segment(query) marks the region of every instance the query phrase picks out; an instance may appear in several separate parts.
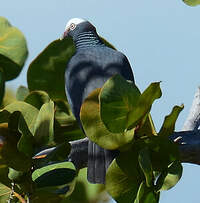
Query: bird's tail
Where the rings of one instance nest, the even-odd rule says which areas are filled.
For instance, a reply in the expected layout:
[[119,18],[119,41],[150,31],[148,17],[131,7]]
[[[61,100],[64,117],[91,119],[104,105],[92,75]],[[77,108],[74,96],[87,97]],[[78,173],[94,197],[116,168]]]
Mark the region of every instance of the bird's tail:
[[119,153],[119,151],[115,150],[107,150],[100,147],[96,144],[90,141],[89,140],[88,147],[88,168],[87,177],[89,182],[94,183],[105,184],[105,181],[106,171],[112,161]]

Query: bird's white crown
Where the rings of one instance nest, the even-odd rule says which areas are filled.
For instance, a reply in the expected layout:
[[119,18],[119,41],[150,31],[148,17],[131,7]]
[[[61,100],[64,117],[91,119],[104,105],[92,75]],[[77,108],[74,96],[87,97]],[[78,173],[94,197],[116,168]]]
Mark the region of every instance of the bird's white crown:
[[76,25],[77,25],[83,22],[87,22],[86,21],[85,19],[77,18],[73,18],[69,20],[66,25],[65,30],[67,30],[69,28],[72,23]]

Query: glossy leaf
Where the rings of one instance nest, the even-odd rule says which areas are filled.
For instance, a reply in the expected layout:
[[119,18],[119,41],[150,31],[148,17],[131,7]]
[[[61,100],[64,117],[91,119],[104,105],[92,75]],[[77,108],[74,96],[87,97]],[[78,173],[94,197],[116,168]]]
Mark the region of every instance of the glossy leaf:
[[164,136],[168,136],[172,135],[172,132],[173,134],[175,128],[175,124],[180,112],[183,110],[184,106],[183,105],[181,106],[174,106],[174,107],[171,113],[167,116],[166,116],[163,124],[159,132],[159,135]]
[[147,187],[145,183],[143,181],[140,185],[140,186],[138,190],[137,196],[134,202],[135,203],[158,203],[159,201],[159,193],[157,193],[152,189],[154,188],[151,188]]
[[20,116],[18,127],[18,129],[21,134],[20,140],[18,142],[17,147],[19,151],[24,153],[26,156],[31,157],[32,157],[33,151],[34,151],[35,141],[33,136],[28,127],[27,123],[26,123],[24,118],[21,114]]
[[0,28],[1,26],[0,35],[0,65],[3,70],[5,73],[5,78],[6,80],[10,80],[16,78],[20,72],[24,64],[27,57],[28,53],[26,42],[26,41],[22,33],[16,28],[12,26],[11,25],[8,21],[8,20],[2,17],[0,17]]
[[[66,37],[64,40],[56,40],[49,44],[40,54],[30,65],[28,70],[27,77],[28,86],[31,91],[36,90],[41,90],[45,91],[49,94],[50,98],[54,100],[57,99],[62,99],[66,100],[65,89],[65,81],[64,76],[66,67],[68,62],[75,52],[75,47],[73,42],[71,38]],[[109,46],[113,48],[113,46],[104,40],[105,41],[107,46]]]
[[30,104],[35,107],[39,110],[40,110],[40,109],[44,103],[48,103],[50,100],[50,99],[47,93],[43,91],[33,91],[31,92],[25,97],[24,101],[29,104]]
[[76,173],[74,165],[70,162],[62,162],[60,163],[52,164],[35,170],[32,174],[32,179],[36,184],[38,188],[46,187],[57,186],[68,184],[72,182],[76,176]]
[[109,132],[103,123],[100,118],[100,110],[99,101],[98,97],[100,92],[100,89],[96,89],[87,97],[82,105],[80,115],[83,127],[86,134],[88,138],[92,141],[96,143],[100,146],[106,149],[118,149],[125,145],[130,143],[133,139],[134,135],[134,131],[132,130],[122,133],[113,133]]
[[[37,115],[39,111],[34,107],[33,106],[26,103],[25,102],[17,101],[18,102],[14,102],[8,105],[2,110],[0,111],[0,115],[5,114],[6,114],[6,110],[8,112],[7,115],[8,115],[16,111],[17,111],[21,112],[28,126],[31,133],[33,134],[34,132],[34,127]],[[0,118],[1,122],[3,121]],[[4,122],[6,122],[5,120]],[[4,116],[3,117],[4,119]]]
[[49,145],[53,144],[54,138],[54,132],[53,128],[54,120],[54,103],[51,101],[48,103],[43,104],[38,114],[37,118],[35,122],[34,137],[36,141],[39,146],[45,145]]
[[106,191],[119,203],[129,202],[133,202],[135,200],[137,193],[138,188],[139,188],[140,183],[138,176],[137,178],[138,173],[136,174],[136,178],[137,179],[133,178],[135,170],[133,171],[132,176],[133,177],[129,176],[125,173],[118,163],[114,160],[109,167],[107,172],[106,175]]
[[20,86],[17,90],[16,95],[16,99],[19,101],[24,101],[24,100],[29,93],[29,90],[24,86]]
[[144,178],[144,176],[141,171],[138,161],[138,151],[137,147],[139,146],[133,144],[132,148],[127,151],[120,152],[119,156],[117,156],[108,169],[106,176],[106,189],[111,196],[118,202],[121,203],[128,202],[132,202],[135,200],[137,193],[140,184]]
[[200,5],[200,0],[183,0],[183,2],[190,6],[195,6]]
[[27,77],[28,86],[31,91],[36,90],[42,90],[47,92],[51,98],[52,99],[66,99],[65,92],[65,88],[64,75],[67,63],[72,56],[75,52],[75,48],[71,38],[66,38],[63,40],[56,40],[54,41],[46,47],[30,65],[28,70]]
[[104,84],[102,88],[99,96],[100,100],[100,115],[103,122],[109,131],[113,132],[114,133],[120,133],[124,132],[127,126],[128,119],[128,115],[136,106],[136,104],[140,95],[140,91],[139,90],[133,82],[124,80],[120,75],[116,75],[111,78]]
[[141,94],[137,103],[137,105],[135,109],[129,113],[128,118],[128,127],[130,128],[134,127],[141,122],[145,115],[149,113],[152,105],[154,101],[155,100],[161,97],[162,93],[161,94],[160,84],[159,82],[155,82],[155,83],[150,84],[150,86]]
[[16,102],[14,102],[4,108],[3,110],[8,111],[10,113],[14,113],[12,112],[18,111],[23,115],[24,119],[26,122],[31,133],[34,134],[34,128],[37,116],[39,111],[34,107],[31,105],[24,102],[18,101]]
[[156,186],[158,190],[168,190],[175,186],[181,178],[183,169],[181,164],[180,161],[174,161],[174,162],[170,164],[166,170],[162,172],[158,179],[156,183]]
[[139,155],[138,158],[139,164],[145,176],[146,180],[146,184],[149,188],[150,187],[153,185],[153,171],[150,157],[150,153],[148,149],[146,148],[144,148],[139,151]]

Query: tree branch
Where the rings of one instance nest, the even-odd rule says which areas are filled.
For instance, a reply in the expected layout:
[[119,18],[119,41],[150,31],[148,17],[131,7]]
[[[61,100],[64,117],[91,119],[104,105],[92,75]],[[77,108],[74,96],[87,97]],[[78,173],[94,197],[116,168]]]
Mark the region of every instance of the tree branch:
[[[187,131],[175,132],[171,137],[170,135],[170,140],[171,140],[177,144],[178,144],[180,153],[181,161],[181,162],[197,164],[200,165],[200,130],[196,131]],[[86,139],[73,141],[70,143],[72,148],[70,155],[69,154],[70,159],[69,161],[73,162],[76,167],[76,168],[80,169],[87,166],[87,156],[88,150],[87,146],[88,142],[88,138],[84,138]]]
[[198,130],[198,128],[200,124],[200,88],[199,86],[194,96],[193,102],[188,116],[185,122],[183,127],[183,131],[194,130]]

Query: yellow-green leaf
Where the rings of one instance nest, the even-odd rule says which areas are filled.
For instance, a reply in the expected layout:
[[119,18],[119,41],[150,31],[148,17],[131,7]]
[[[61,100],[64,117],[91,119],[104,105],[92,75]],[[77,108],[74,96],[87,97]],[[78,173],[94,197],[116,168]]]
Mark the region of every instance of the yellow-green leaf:
[[153,190],[154,189],[153,187],[151,188],[147,187],[145,183],[143,181],[140,185],[139,189],[138,190],[137,196],[134,202],[135,203],[158,203],[159,201],[159,195],[161,195]]
[[23,34],[16,28],[11,25],[6,18],[0,17],[0,67],[4,69],[6,81],[7,80],[9,80],[13,79],[18,76],[24,64],[27,57],[28,53],[26,42],[26,41]]
[[175,124],[180,112],[183,110],[184,106],[182,105],[180,106],[174,106],[174,107],[171,113],[165,117],[164,123],[163,124],[159,132],[159,135],[164,136],[168,136],[172,135],[172,132],[173,134],[175,128]]
[[190,6],[195,6],[200,5],[200,0],[183,0],[183,2]]
[[53,128],[54,120],[54,105],[53,101],[50,101],[50,102],[43,104],[38,114],[35,124],[34,137],[38,145],[49,145],[53,144],[54,138],[54,132]]
[[131,128],[134,127],[141,122],[144,117],[149,113],[152,105],[154,101],[155,100],[161,97],[162,93],[160,87],[160,82],[154,82],[156,83],[151,83],[147,89],[141,94],[136,105],[137,105],[136,108],[131,111],[128,116],[128,120],[127,127]]
[[[34,134],[34,128],[36,119],[39,111],[33,106],[24,102],[20,101],[16,101],[8,105],[2,110],[0,111],[0,115],[5,114],[7,110],[8,114],[12,114],[13,112],[18,111],[22,114],[26,122],[31,133]],[[4,122],[6,122],[5,120]]]
[[161,173],[157,180],[156,184],[157,190],[168,190],[175,186],[178,182],[180,179],[182,175],[183,168],[180,162],[181,161],[175,161],[171,163],[166,170]]
[[108,80],[107,81],[103,86],[100,93],[99,97],[100,103],[100,112],[101,118],[108,130],[114,133],[120,133],[124,132],[127,126],[128,119],[128,115],[136,106],[138,99],[140,95],[140,92],[136,85],[131,81],[127,81],[119,75],[115,75]]
[[103,123],[100,118],[100,108],[99,101],[98,97],[100,92],[100,89],[96,89],[86,98],[81,108],[81,112],[80,115],[83,127],[86,134],[88,138],[92,141],[96,143],[103,148],[112,150],[113,149],[118,149],[123,146],[129,143],[133,140],[134,134],[134,130],[132,130],[122,133],[112,133],[107,129]]
[[106,174],[106,189],[109,194],[119,203],[127,203],[132,202],[135,200],[140,183],[140,182],[134,180],[127,175],[120,167],[116,161],[115,159],[111,164]]

